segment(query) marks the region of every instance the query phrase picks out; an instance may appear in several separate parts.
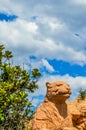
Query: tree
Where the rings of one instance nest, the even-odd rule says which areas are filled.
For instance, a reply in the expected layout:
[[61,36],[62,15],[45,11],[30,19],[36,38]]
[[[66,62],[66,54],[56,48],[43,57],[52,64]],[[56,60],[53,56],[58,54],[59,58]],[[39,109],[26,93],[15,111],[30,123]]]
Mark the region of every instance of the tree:
[[79,97],[81,100],[85,100],[86,96],[86,88],[85,90],[81,88],[79,91]]
[[34,92],[38,87],[37,83],[38,79],[40,76],[41,75],[38,69],[36,68],[32,70],[32,73],[30,73],[25,70],[21,69],[21,67],[19,66],[13,66],[10,62],[10,60],[13,56],[11,51],[7,50],[4,49],[6,48],[2,45],[0,45],[0,126],[1,130],[23,130],[25,126],[25,124],[24,126],[26,120],[31,118],[31,115],[32,111],[30,109],[32,105],[28,98],[28,94]]

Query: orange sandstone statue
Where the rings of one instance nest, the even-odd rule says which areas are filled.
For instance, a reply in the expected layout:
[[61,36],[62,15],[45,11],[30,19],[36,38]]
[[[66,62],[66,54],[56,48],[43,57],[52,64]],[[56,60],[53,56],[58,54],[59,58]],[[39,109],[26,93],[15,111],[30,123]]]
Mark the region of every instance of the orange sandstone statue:
[[48,81],[46,84],[47,88],[47,92],[43,103],[38,107],[36,112],[32,121],[32,129],[35,130],[86,130],[86,100],[82,103],[83,102],[78,102],[77,100],[69,102],[70,101],[65,101],[70,97],[71,93],[71,90],[68,84],[62,81],[58,81],[50,83]]

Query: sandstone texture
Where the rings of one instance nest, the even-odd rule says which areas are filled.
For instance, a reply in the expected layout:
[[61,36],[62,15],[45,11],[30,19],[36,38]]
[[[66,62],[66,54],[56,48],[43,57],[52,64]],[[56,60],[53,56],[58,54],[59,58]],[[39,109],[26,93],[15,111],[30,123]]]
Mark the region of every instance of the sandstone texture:
[[38,107],[33,119],[31,123],[32,127],[32,130],[86,130],[86,100],[81,100],[67,101],[67,100],[70,96],[71,95],[71,91],[70,86],[66,83],[62,81],[57,81],[55,82],[49,83],[48,81],[46,84],[47,90],[45,98],[43,103]]

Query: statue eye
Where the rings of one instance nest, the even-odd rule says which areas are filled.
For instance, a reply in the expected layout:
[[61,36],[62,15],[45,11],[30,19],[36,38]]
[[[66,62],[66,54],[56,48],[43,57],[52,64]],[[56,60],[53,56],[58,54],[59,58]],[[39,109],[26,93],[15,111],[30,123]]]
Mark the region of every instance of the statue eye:
[[56,84],[56,86],[60,87],[61,86],[63,85],[61,84]]

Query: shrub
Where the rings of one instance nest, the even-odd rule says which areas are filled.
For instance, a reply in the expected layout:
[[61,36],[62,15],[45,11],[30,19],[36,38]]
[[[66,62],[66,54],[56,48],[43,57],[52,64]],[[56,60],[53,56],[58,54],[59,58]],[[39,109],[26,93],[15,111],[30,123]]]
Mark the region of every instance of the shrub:
[[34,92],[38,87],[37,83],[39,76],[40,78],[40,73],[38,69],[37,68],[33,69],[31,74],[25,70],[23,68],[22,70],[20,66],[13,66],[10,61],[11,58],[13,57],[12,52],[8,51],[10,50],[5,50],[5,47],[2,45],[0,45],[0,129],[3,130],[23,130],[25,126],[25,122],[28,118],[28,121],[32,116],[32,112],[30,108],[32,105],[30,101],[29,100],[29,94]]
[[86,89],[82,89],[82,87],[79,91],[79,96],[81,100],[84,100],[86,97]]

